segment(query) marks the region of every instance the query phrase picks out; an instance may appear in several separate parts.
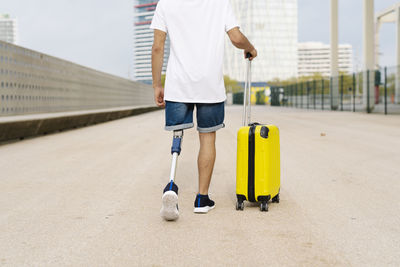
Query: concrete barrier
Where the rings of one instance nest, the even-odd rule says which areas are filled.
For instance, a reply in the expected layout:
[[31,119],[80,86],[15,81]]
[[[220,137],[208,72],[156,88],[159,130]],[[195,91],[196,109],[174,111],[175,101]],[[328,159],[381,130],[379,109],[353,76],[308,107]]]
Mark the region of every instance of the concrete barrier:
[[35,51],[0,41],[0,142],[40,135],[99,123],[139,114],[157,109],[154,105],[152,86],[105,73]]
[[160,109],[154,106],[137,106],[135,107],[126,107],[110,109],[104,109],[84,111],[66,112],[43,114],[37,114],[17,116],[0,117],[0,142],[2,142],[36,136],[75,128],[82,127],[104,122],[153,111]]
[[61,59],[28,49],[0,41],[0,117],[32,114],[104,109],[131,106],[141,106],[146,105],[150,106],[154,104],[154,95],[151,85],[140,83],[92,69]]

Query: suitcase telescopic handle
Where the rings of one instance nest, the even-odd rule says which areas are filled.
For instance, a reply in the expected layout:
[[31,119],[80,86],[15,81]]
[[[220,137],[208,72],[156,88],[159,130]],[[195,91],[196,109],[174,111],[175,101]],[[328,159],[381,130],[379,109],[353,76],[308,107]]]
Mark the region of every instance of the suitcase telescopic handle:
[[251,92],[250,94],[251,88],[251,63],[250,59],[252,55],[249,52],[246,54],[247,68],[246,76],[244,93],[243,106],[243,126],[248,126],[246,125],[250,124],[251,118]]

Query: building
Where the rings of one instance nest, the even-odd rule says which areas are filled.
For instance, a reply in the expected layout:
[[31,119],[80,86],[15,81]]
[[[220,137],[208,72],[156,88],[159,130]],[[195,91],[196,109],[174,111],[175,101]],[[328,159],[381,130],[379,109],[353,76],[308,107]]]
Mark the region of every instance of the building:
[[3,41],[14,44],[18,44],[17,25],[17,21],[15,18],[11,18],[9,15],[5,14],[0,14],[0,40]]
[[[330,62],[330,45],[317,42],[307,42],[305,43],[298,43],[298,76],[310,76],[316,73],[321,74],[326,77],[331,77]],[[348,44],[340,44],[339,47],[339,55],[338,53],[339,61],[339,72],[353,73],[353,56],[352,45]]]
[[[134,0],[134,80],[149,84],[153,83],[152,82],[151,56],[154,31],[149,28],[155,11],[158,0]],[[170,49],[169,40],[167,39],[165,48],[164,65],[162,69],[164,75],[165,73]]]
[[[297,0],[231,0],[231,3],[242,31],[255,46],[258,51],[258,58],[253,61],[252,81],[257,82],[264,82],[272,80],[275,78],[285,79],[297,76],[298,13],[298,6]],[[231,43],[227,39],[225,51],[224,74],[235,80],[244,81],[246,65],[244,59],[243,52],[233,47]]]

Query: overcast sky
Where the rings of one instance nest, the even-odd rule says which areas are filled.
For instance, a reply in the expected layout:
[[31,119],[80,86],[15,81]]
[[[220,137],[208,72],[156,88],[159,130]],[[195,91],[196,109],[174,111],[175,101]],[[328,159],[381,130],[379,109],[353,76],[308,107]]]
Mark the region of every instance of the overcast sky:
[[[132,77],[133,45],[133,0],[29,0],[1,0],[0,13],[5,13],[18,18],[19,28],[19,42],[21,46],[75,62],[96,69],[124,77]],[[320,41],[329,44],[329,0],[298,0],[299,8],[299,41]],[[347,43],[352,44],[358,63],[362,64],[362,6],[363,0],[339,0],[340,23],[339,27],[340,35],[340,43]],[[381,31],[381,65],[395,66],[395,24],[385,24]],[[380,11],[400,1],[398,0],[375,0],[375,11]]]

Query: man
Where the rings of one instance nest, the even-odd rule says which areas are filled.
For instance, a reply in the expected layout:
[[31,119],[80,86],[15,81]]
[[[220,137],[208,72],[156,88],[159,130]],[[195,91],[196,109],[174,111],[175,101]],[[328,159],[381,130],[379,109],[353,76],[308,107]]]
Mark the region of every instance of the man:
[[[198,158],[199,188],[194,204],[194,213],[206,213],[215,207],[215,203],[208,197],[208,192],[216,156],[215,143],[217,130],[224,127],[224,102],[226,98],[223,76],[223,63],[225,32],[236,47],[244,50],[244,54],[251,53],[250,61],[258,55],[256,49],[240,31],[232,10],[229,0],[159,0],[150,28],[154,30],[154,41],[152,51],[152,68],[155,102],[160,107],[165,107],[166,124],[165,129],[174,132],[173,153],[180,154],[180,141],[183,135],[183,129],[193,128],[193,111],[196,106],[197,118],[197,129],[199,133],[200,147]],[[178,218],[178,188],[172,179],[164,189],[163,204],[160,215],[167,220],[174,220]],[[168,33],[170,41],[170,55],[166,74],[165,91],[161,83],[161,75],[164,53],[164,45]]]

